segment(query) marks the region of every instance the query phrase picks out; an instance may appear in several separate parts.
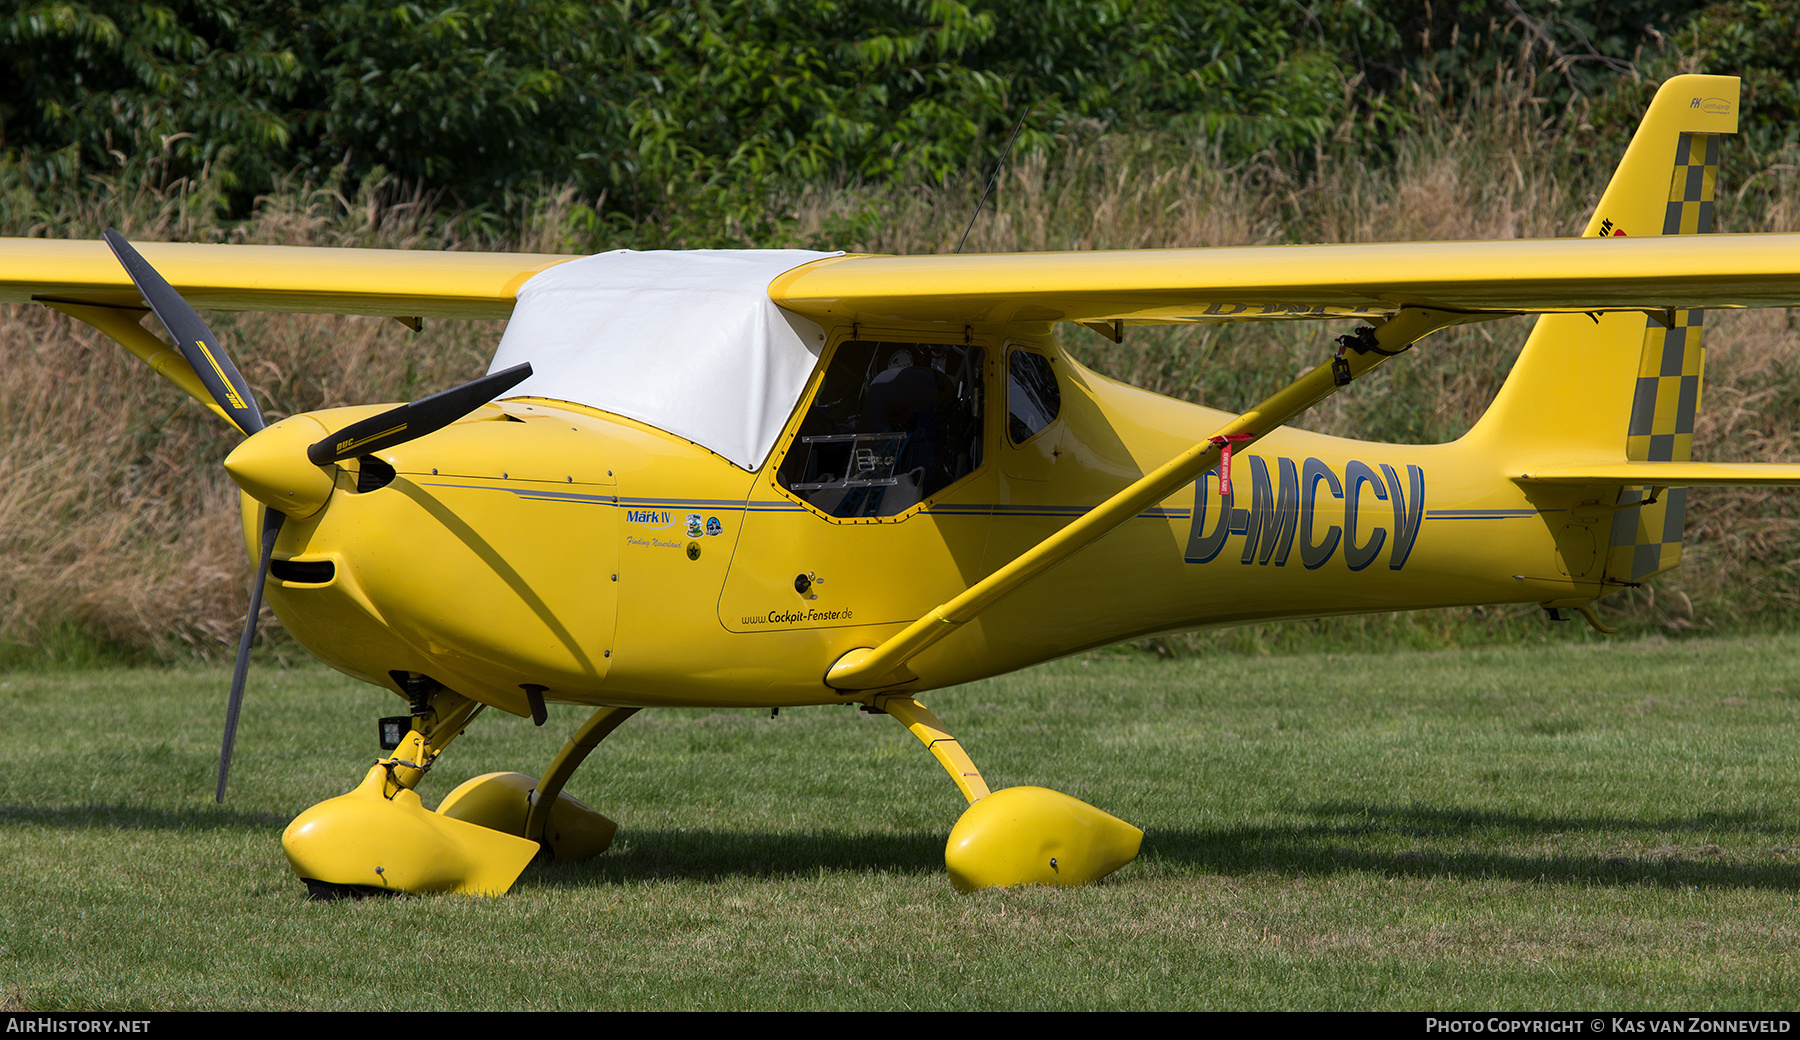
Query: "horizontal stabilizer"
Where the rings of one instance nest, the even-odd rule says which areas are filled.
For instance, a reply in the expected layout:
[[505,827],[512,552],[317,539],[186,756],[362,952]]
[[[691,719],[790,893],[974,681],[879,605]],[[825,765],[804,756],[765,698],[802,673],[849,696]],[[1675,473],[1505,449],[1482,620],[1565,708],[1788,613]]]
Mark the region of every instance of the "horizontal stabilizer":
[[1567,465],[1546,467],[1519,475],[1516,480],[1525,484],[1650,486],[1661,487],[1724,486],[1800,486],[1800,464],[1782,463],[1727,463],[1627,461],[1595,465]]

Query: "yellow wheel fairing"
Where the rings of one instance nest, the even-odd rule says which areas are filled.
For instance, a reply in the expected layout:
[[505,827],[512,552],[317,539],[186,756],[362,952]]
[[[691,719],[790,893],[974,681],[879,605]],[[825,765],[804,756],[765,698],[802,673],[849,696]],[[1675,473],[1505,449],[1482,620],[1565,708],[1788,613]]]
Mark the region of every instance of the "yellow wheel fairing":
[[961,891],[1025,885],[1079,885],[1096,881],[1132,861],[1138,853],[1144,832],[1082,801],[1043,787],[1015,787],[993,792],[970,805],[950,833],[945,860],[954,886]]
[[502,894],[508,889],[538,851],[538,843],[425,810],[416,792],[402,788],[389,799],[384,792],[389,785],[385,766],[377,764],[354,791],[313,806],[298,816],[283,833],[282,846],[297,877],[326,883],[414,893],[449,891],[461,894]]
[[531,795],[540,787],[538,779],[521,773],[502,772],[480,775],[465,782],[444,797],[437,810],[439,814],[505,833],[543,842],[559,861],[582,861],[607,850],[617,830],[617,824],[566,793],[560,793],[551,808],[544,834],[534,838],[526,833]]

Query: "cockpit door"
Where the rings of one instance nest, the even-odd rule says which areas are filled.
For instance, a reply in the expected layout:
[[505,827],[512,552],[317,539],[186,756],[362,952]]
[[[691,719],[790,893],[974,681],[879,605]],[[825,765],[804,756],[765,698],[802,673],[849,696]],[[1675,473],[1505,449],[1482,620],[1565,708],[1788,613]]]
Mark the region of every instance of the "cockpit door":
[[991,447],[999,433],[988,400],[997,375],[996,351],[982,343],[937,343],[866,339],[839,342],[777,457],[754,483],[737,548],[720,601],[720,622],[733,631],[751,632],[909,622],[978,579],[997,487]]

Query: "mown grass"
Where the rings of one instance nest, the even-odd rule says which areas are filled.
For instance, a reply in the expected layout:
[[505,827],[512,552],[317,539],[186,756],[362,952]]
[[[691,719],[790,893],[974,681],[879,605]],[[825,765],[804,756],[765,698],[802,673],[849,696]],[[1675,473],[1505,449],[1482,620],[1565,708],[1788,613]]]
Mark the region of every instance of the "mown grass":
[[[255,672],[228,805],[209,798],[226,675],[218,669],[12,673],[0,686],[0,1001],[32,1008],[1791,1008],[1795,979],[1799,780],[1792,737],[1800,705],[1800,637],[1571,644],[1458,652],[1157,660],[1092,654],[928,697],[997,786],[1041,783],[1089,800],[1147,829],[1142,859],[1091,889],[953,893],[940,856],[960,801],[923,750],[892,721],[839,708],[755,712],[647,711],[618,731],[577,776],[570,790],[622,823],[615,849],[589,864],[535,864],[508,896],[308,903],[279,855],[279,830],[303,806],[346,790],[374,754],[372,720],[399,702],[312,665]],[[478,771],[540,768],[580,714],[558,707],[544,731],[507,716],[479,718],[426,784],[427,804]]]

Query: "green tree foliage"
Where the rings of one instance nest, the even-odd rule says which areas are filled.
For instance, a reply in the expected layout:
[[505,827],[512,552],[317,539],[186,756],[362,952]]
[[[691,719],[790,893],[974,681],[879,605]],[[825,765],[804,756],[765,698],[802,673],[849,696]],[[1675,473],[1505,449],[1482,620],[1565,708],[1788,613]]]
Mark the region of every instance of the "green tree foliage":
[[378,167],[477,202],[534,181],[571,182],[633,218],[672,204],[824,177],[941,179],[991,155],[1026,105],[1037,111],[1027,146],[1079,126],[1113,127],[1152,119],[1235,153],[1304,146],[1325,130],[1341,110],[1343,41],[1393,42],[1383,23],[1358,4],[1322,5],[1327,14],[1270,2],[1200,3],[1191,0],[1006,2],[939,0],[692,0],[671,4],[482,0],[453,5],[342,0],[303,7],[273,0],[178,0],[162,5],[92,0],[21,7],[0,28],[0,122],[7,151],[41,178],[70,177],[82,164],[108,166],[119,154],[170,150],[171,169],[190,174],[209,164],[245,194],[265,189],[289,168],[319,176],[342,164],[353,177]]
[[148,149],[168,154],[179,169],[193,173],[209,166],[229,184],[261,187],[264,156],[284,154],[293,143],[285,110],[303,69],[274,31],[243,21],[241,6],[226,0],[198,0],[168,5],[96,0],[89,2],[27,4],[0,18],[0,143],[9,155],[23,155],[43,178],[72,177],[85,162],[111,166],[115,155]]
[[406,179],[474,195],[538,179],[571,180],[596,157],[584,145],[616,139],[621,129],[615,107],[602,103],[604,57],[598,44],[618,36],[621,28],[610,9],[559,0],[489,0],[452,6],[358,0],[311,5],[274,0],[242,0],[248,19],[267,27],[290,46],[304,70],[287,113],[296,135],[295,147],[280,159],[316,176],[345,163],[358,175],[378,165]]
[[0,18],[0,143],[10,174],[48,183],[154,156],[167,177],[211,174],[239,213],[288,174],[358,183],[378,169],[472,207],[504,208],[550,184],[573,185],[590,215],[593,237],[694,245],[763,240],[773,228],[767,200],[780,190],[824,179],[931,182],[989,164],[1028,105],[1024,150],[1114,129],[1148,130],[1232,162],[1265,151],[1302,155],[1354,118],[1363,129],[1356,147],[1372,157],[1415,107],[1392,99],[1419,88],[1452,98],[1507,70],[1536,70],[1550,119],[1591,98],[1636,105],[1654,77],[1697,64],[1706,49],[1748,73],[1746,98],[1795,125],[1795,0],[1700,8],[1694,0],[1312,0],[708,0],[575,2],[571,0],[329,0],[302,6],[283,0],[27,1]]

